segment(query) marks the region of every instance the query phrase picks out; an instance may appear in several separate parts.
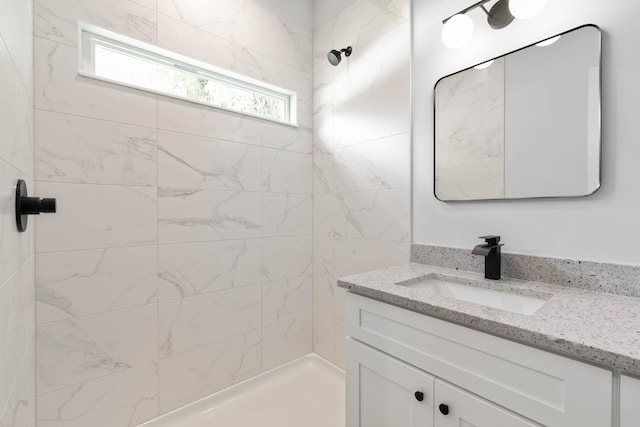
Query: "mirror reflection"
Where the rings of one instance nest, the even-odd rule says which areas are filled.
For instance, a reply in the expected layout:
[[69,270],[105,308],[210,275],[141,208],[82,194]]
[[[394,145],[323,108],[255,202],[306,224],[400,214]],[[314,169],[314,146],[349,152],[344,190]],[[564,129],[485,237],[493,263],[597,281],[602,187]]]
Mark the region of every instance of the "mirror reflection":
[[594,193],[600,186],[600,31],[596,26],[586,25],[528,47],[440,79],[435,88],[435,196],[442,201],[584,196]]

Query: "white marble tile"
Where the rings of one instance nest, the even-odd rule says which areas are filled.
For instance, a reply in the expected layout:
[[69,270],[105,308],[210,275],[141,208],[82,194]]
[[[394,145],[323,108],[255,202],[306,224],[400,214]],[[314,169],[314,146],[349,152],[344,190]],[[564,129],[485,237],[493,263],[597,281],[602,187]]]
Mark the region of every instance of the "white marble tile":
[[[158,14],[158,44],[162,47],[192,58],[202,61],[211,65],[235,72],[256,79],[262,79],[262,55],[257,51],[212,34],[176,19],[160,14]],[[203,6],[206,2],[198,2]],[[180,37],[175,36],[180,33]],[[206,45],[206,49],[201,48]]]
[[[343,57],[343,61],[340,65],[340,73],[336,72],[330,84],[333,92],[333,102],[339,105],[353,98],[409,76],[410,64],[410,50],[411,42],[409,21],[405,21],[380,37],[366,44],[353,44],[353,54],[348,58]],[[405,94],[407,101],[409,96],[407,87]],[[390,56],[388,52],[394,52]]]
[[263,328],[263,369],[268,370],[298,358],[311,352],[313,346],[312,315],[307,315]]
[[156,245],[143,247],[117,248],[81,251],[43,253],[36,256],[37,263],[36,280],[37,317],[40,324],[147,304],[157,301],[158,293],[158,266]]
[[379,38],[384,37],[383,33],[388,31],[397,25],[409,19],[410,3],[408,0],[359,0],[351,6],[339,14],[334,21],[334,37],[338,40],[347,40],[354,45],[359,45],[370,42]]
[[324,317],[318,316],[314,312],[313,321],[313,352],[333,363],[334,357],[334,324],[332,320]]
[[159,13],[178,19],[190,25],[210,33],[234,42],[242,46],[258,51],[262,50],[261,25],[261,10],[256,2],[248,0],[217,0],[213,2],[198,0],[158,0],[157,5]]
[[160,188],[158,196],[158,230],[160,243],[173,243],[218,240],[260,237],[261,229],[261,193],[255,192],[240,192],[209,190],[199,190]]
[[252,285],[243,287],[167,301],[160,302],[159,330],[160,338],[160,356],[165,357],[252,331],[259,330],[261,325],[261,285]]
[[12,389],[3,412],[0,409],[0,427],[36,427],[36,403],[35,380],[35,344],[32,336],[28,349],[25,354],[15,382]]
[[279,16],[268,10],[264,10],[262,17],[262,34],[263,48],[262,52],[267,56],[299,69],[307,73],[312,73],[312,37],[310,28],[301,28],[293,24],[287,23]]
[[436,169],[435,190],[437,197],[443,200],[467,200],[490,199],[501,199],[505,197],[504,161],[492,162],[488,162],[482,165],[474,166],[473,165],[461,167]]
[[304,316],[312,313],[312,286],[313,282],[311,276],[303,276],[284,279],[263,283],[262,300],[263,306],[262,311],[263,327]]
[[0,354],[0,405],[4,405],[10,397],[24,358],[28,351],[33,339],[35,318],[34,307],[34,292],[33,288],[34,272],[33,258],[26,262],[10,279],[0,286],[0,346],[3,350]]
[[300,193],[309,195],[312,191],[312,156],[308,154],[303,154],[265,148],[263,151],[263,190],[267,192]]
[[294,235],[310,235],[312,232],[312,196],[308,195],[273,193],[263,193],[263,220],[262,235],[266,237]]
[[398,134],[409,131],[410,125],[410,98],[409,94],[410,86],[409,77],[394,81],[389,84],[353,97],[336,106],[334,112],[334,140],[337,147],[342,147]]
[[155,186],[157,182],[157,132],[152,129],[38,110],[36,114],[36,179],[40,181],[104,184],[137,185]]
[[36,108],[40,109],[149,127],[156,127],[156,96],[139,90],[126,88],[119,85],[101,82],[93,79],[78,76],[78,53],[76,48],[37,37],[34,44],[35,76],[35,102]]
[[337,192],[350,191],[356,191],[380,189],[402,188],[410,186],[410,160],[411,156],[410,137],[409,133],[402,133],[393,136],[337,150],[333,157],[334,161],[334,170],[335,188]]
[[[335,18],[319,28],[315,27],[312,37],[313,73],[313,82],[314,92],[331,82],[336,68],[329,63],[327,59],[327,53],[331,50],[337,48],[334,37],[334,30]],[[316,10],[314,10],[314,17],[316,14]]]
[[504,121],[505,101],[503,95],[495,95],[445,109],[438,111],[438,116],[435,129],[436,133],[436,140],[441,141],[460,137],[482,132],[490,132],[503,129],[505,125]]
[[334,238],[330,236],[322,236],[314,235],[313,240],[313,266],[314,274],[329,276],[335,276],[334,255]]
[[334,317],[334,296],[337,291],[337,281],[332,276],[320,275],[314,272],[313,281],[313,312],[314,316],[318,316],[333,321]]
[[322,111],[314,111],[313,118],[313,130],[314,150],[317,150],[323,153],[333,153],[335,150],[334,125],[334,112],[333,108],[329,108]]
[[335,238],[335,261],[336,273],[338,277],[355,274],[409,262],[410,250],[410,243],[388,242],[371,240],[344,238]]
[[158,350],[158,308],[156,303],[144,306],[125,309],[75,319],[59,321],[38,325],[36,341],[37,345],[37,391],[39,396],[72,385],[81,383],[107,375],[126,370],[138,365],[157,360]]
[[57,197],[57,213],[39,216],[36,220],[38,236],[36,247],[37,252],[53,252],[70,250],[133,246],[138,246],[156,243],[157,237],[156,213],[157,207],[157,192],[156,188],[82,184],[48,183],[38,182],[37,193],[42,197]]
[[313,234],[317,236],[332,236],[335,234],[334,223],[334,211],[333,213],[335,194],[318,194],[314,193],[313,200],[314,200],[313,209]]
[[337,287],[337,283],[333,294],[334,316],[334,321],[336,326],[340,323],[344,324],[346,317],[346,296],[347,292],[344,288]]
[[260,147],[256,146],[172,132],[160,131],[158,135],[158,163],[159,185],[163,187],[195,188],[225,190],[260,191],[261,187],[262,152]]
[[[33,106],[29,97],[33,94],[25,88],[19,73],[14,66],[14,62],[1,38],[0,41],[0,91],[2,98],[0,105],[0,132],[2,139],[0,146],[0,158],[29,177],[33,176],[33,121]],[[0,22],[4,19],[4,10],[1,17]],[[32,88],[31,81],[28,88]]]
[[502,199],[505,195],[505,163],[504,124],[496,124],[496,128],[489,131],[470,134],[436,141],[436,164],[435,171],[436,195],[443,200]]
[[480,132],[447,139],[438,140],[435,144],[436,165],[436,169],[446,169],[460,167],[485,165],[486,164],[504,162],[505,156],[505,144],[504,127],[501,123],[493,129],[485,132]]
[[315,145],[313,152],[313,190],[314,194],[332,193],[335,189],[335,175],[334,170],[335,168],[334,155],[323,150],[319,146]]
[[263,69],[262,80],[280,87],[296,92],[297,96],[297,110],[307,113],[312,113],[313,101],[312,73],[309,71],[302,71],[297,68],[282,62],[265,56],[263,60]]
[[505,78],[504,57],[496,60],[487,68],[479,69],[473,68],[450,76],[443,79],[438,82],[434,91],[435,101],[437,111],[441,111],[446,109],[471,103],[481,99],[498,95],[504,96],[505,86]]
[[256,118],[211,107],[161,97],[158,101],[158,128],[160,129],[231,141],[257,145],[261,145],[261,120]]
[[262,142],[264,147],[273,148],[291,151],[308,154],[312,153],[313,139],[313,134],[310,128],[301,123],[303,116],[300,112],[298,119],[299,120],[298,127],[294,127],[277,123],[266,121],[262,121]]
[[43,395],[38,397],[38,405],[37,410],[39,427],[103,427],[128,426],[132,427],[158,416],[158,367],[156,363],[148,363],[136,367],[80,384],[75,385]]
[[410,242],[411,202],[411,192],[409,187],[396,189],[368,191],[348,192],[337,194],[335,199],[336,203],[334,210],[335,224],[335,231],[338,236],[400,242]]
[[262,365],[261,359],[262,335],[260,331],[254,331],[212,344],[204,346],[169,357],[160,360],[160,380],[159,384],[160,398],[160,414],[164,413],[230,386],[260,373]]
[[[312,111],[315,114],[330,112],[332,113],[332,109],[335,103],[334,100],[335,93],[334,88],[334,80],[337,72],[335,67],[331,66],[327,59],[327,53],[334,47],[330,47],[321,54],[321,59],[317,59],[322,62],[321,68],[322,67],[328,66],[332,68],[326,77],[326,81],[322,83],[318,83],[314,73],[314,85]],[[314,70],[318,70],[318,67],[314,65]]]
[[131,1],[154,11],[156,11],[157,7],[156,0],[129,0]]
[[[26,92],[29,99],[33,100],[33,44],[32,39],[33,31],[33,2],[21,0],[5,0],[2,4],[2,13],[0,13],[0,35],[10,55],[20,78],[21,85]],[[13,99],[8,96],[3,99]],[[3,75],[4,80],[7,76]],[[1,49],[5,49],[4,45]]]
[[263,238],[263,275],[265,281],[272,281],[288,277],[304,276],[311,273],[312,269],[312,236],[294,236],[292,237],[285,237]]
[[159,295],[161,300],[179,298],[260,283],[262,279],[261,248],[261,239],[248,239],[246,240],[229,240],[217,242],[209,242],[163,245],[159,245]]
[[[16,184],[18,179],[27,179],[24,175],[20,174],[17,170],[0,159],[0,182],[5,183],[0,188],[0,286],[20,269],[33,253],[34,247],[34,222],[32,217],[28,224],[27,232],[21,234],[17,228],[15,216],[15,198]],[[33,182],[28,182],[27,187],[30,194],[34,194]]]
[[334,323],[334,331],[335,335],[334,342],[334,356],[333,363],[342,369],[346,369],[346,354],[345,350],[346,338],[346,333],[345,326],[344,322],[338,321]]
[[78,46],[78,32],[77,21],[79,20],[125,35],[149,42],[155,42],[156,36],[156,14],[152,9],[128,0],[34,0],[34,35],[73,46]]

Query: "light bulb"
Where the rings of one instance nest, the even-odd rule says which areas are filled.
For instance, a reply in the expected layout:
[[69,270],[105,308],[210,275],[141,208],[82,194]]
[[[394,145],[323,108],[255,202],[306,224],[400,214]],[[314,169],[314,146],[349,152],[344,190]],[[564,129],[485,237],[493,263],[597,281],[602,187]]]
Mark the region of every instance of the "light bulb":
[[533,17],[540,13],[542,9],[546,6],[548,0],[509,0],[509,10],[513,16],[519,19],[528,19]]
[[457,14],[447,20],[442,29],[442,40],[445,45],[450,48],[459,48],[466,44],[472,37],[474,25],[471,18],[463,14]]
[[474,68],[480,70],[490,67],[494,62],[494,60],[490,60],[490,61],[485,62],[475,66]]

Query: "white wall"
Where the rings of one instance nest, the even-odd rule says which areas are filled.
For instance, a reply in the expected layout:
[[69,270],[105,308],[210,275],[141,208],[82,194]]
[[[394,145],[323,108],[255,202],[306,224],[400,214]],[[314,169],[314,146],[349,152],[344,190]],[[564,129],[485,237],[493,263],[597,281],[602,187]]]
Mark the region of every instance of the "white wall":
[[[36,245],[37,308],[38,418],[39,427],[133,426],[312,351],[312,158],[311,1],[301,1],[285,11],[283,1],[219,0],[149,1],[37,0],[35,5],[36,173],[38,192],[58,198],[59,214],[38,218]],[[298,129],[292,127],[77,77],[77,25],[78,19],[298,92]]]
[[[315,29],[313,45],[314,81],[314,230],[314,352],[344,367],[344,290],[335,287],[337,277],[408,262],[410,241],[410,159],[409,116],[410,96],[409,73],[410,33],[408,0],[358,0],[332,17],[326,24]],[[353,46],[353,54],[336,67],[331,66],[326,57],[327,51]],[[335,3],[318,1],[315,5],[317,15],[325,16],[336,12]]]
[[34,217],[30,217],[27,233],[18,232],[15,220],[15,191],[17,179],[26,180],[30,194],[34,194],[33,101],[33,43],[31,35],[33,24],[32,0],[0,0],[0,427],[35,427],[35,349],[34,342],[35,322],[34,297]]
[[[440,40],[441,20],[469,5],[467,1],[456,0],[445,2],[413,2],[413,206],[413,243],[472,248],[478,241],[476,237],[485,234],[501,234],[507,252],[638,264],[638,256],[640,199],[638,195],[640,146],[637,141],[640,130],[640,123],[637,119],[637,108],[640,97],[640,57],[633,54],[640,32],[635,19],[640,13],[640,4],[632,0],[620,1],[610,4],[594,0],[551,0],[543,12],[532,20],[515,22],[503,30],[494,31],[482,22],[483,14],[479,9],[471,13],[476,25],[474,37],[468,45],[458,50],[447,49]],[[601,188],[594,196],[578,199],[448,203],[438,202],[433,195],[433,86],[440,77],[586,23],[598,24],[603,32],[603,179]]]

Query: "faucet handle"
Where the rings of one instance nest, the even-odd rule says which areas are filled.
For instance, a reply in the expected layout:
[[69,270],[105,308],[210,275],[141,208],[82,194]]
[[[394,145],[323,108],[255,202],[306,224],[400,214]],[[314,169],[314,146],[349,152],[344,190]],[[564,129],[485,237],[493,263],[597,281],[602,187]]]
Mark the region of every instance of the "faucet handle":
[[497,235],[489,235],[485,236],[481,236],[478,238],[483,239],[484,239],[488,246],[494,246],[498,245],[499,240],[500,242],[501,237]]

